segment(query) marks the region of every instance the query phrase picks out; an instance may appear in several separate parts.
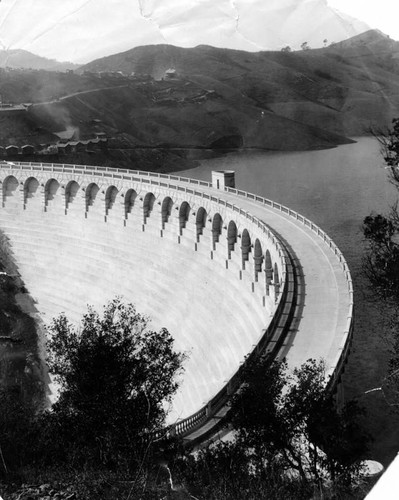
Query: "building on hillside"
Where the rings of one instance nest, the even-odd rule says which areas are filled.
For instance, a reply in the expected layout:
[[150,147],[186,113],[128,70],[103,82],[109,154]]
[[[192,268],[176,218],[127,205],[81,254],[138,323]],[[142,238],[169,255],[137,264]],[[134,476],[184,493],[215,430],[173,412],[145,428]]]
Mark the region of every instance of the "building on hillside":
[[72,141],[69,143],[72,147],[72,150],[75,152],[84,152],[86,149],[86,144],[83,143],[83,141]]
[[35,147],[32,145],[30,145],[26,144],[21,147],[21,152],[22,154],[27,156],[30,155],[34,155],[35,153]]
[[101,141],[107,141],[107,134],[104,132],[95,132],[95,137]]
[[60,154],[68,154],[72,153],[72,145],[69,143],[57,143],[58,151]]
[[5,148],[6,150],[6,155],[9,156],[13,156],[18,155],[19,151],[19,148],[17,146],[13,145],[10,145]]
[[175,79],[179,76],[174,68],[169,68],[169,69],[165,71],[165,79]]

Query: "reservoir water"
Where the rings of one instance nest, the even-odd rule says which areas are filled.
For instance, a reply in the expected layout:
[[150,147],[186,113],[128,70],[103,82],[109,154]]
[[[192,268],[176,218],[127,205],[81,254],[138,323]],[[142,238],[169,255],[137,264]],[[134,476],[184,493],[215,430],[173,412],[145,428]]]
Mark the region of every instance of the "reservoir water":
[[362,259],[365,247],[361,227],[364,217],[372,212],[386,213],[399,196],[399,192],[389,181],[380,151],[380,145],[376,139],[367,137],[355,138],[356,143],[327,150],[296,152],[239,152],[201,161],[200,167],[177,173],[180,175],[210,181],[212,170],[231,169],[236,171],[236,187],[268,198],[292,208],[312,220],[330,235],[345,255],[353,277],[355,293],[355,331],[353,344],[343,379],[346,398],[358,398],[360,403],[367,407],[369,427],[374,437],[371,456],[385,465],[393,459],[399,448],[399,412],[389,405],[380,390],[366,394],[369,389],[381,386],[386,375],[386,364],[388,356],[387,346],[383,339],[382,321],[379,304],[368,287],[368,283],[362,271]]

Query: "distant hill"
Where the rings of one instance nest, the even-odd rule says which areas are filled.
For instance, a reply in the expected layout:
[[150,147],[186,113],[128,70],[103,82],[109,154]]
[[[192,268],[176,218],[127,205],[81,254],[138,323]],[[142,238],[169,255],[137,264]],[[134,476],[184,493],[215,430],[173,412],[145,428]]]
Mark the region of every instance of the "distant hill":
[[[0,92],[5,102],[25,102],[28,121],[19,124],[17,114],[12,126],[4,121],[4,131],[0,122],[0,136],[3,142],[31,142],[45,133],[61,136],[72,131],[75,139],[85,139],[100,133],[107,137],[108,154],[125,166],[132,164],[139,168],[144,157],[148,169],[155,161],[160,169],[165,165],[164,151],[185,158],[189,155],[195,157],[199,150],[213,149],[261,148],[271,150],[302,150],[327,148],[350,142],[353,137],[370,133],[371,128],[377,129],[389,126],[393,117],[399,116],[399,44],[380,32],[373,30],[324,48],[289,52],[279,51],[255,53],[214,47],[204,45],[189,49],[166,45],[145,46],[94,61],[73,73],[29,72],[5,72],[0,81]],[[36,133],[29,137],[27,123],[36,125]]]
[[[97,11],[103,13],[104,25],[99,20],[95,38],[86,37],[79,58],[84,57],[86,61],[126,50],[132,47],[156,43],[192,47],[202,44],[247,51],[278,50],[288,45],[297,50],[305,40],[313,48],[346,39],[370,29],[369,25],[332,8],[327,0],[236,0],[234,1],[203,1],[173,2],[166,7],[165,2],[155,1],[147,1],[133,2],[127,15],[119,21],[106,23],[108,6]],[[67,21],[72,28],[69,33],[63,32],[67,38],[64,42],[66,46],[74,46],[75,24],[80,23],[83,15],[81,10],[69,14]],[[120,2],[119,16],[127,9],[128,2]],[[86,2],[87,19],[90,10],[94,9],[94,2]]]
[[80,68],[89,72],[110,71],[151,75],[156,79],[161,79],[168,68],[173,68],[182,80],[187,80],[206,89],[213,89],[225,100],[230,114],[249,106],[259,114],[263,110],[269,128],[277,118],[287,118],[299,124],[306,124],[321,130],[342,136],[364,135],[371,126],[383,126],[390,123],[392,117],[399,115],[399,44],[380,32],[374,29],[345,41],[324,48],[291,52],[261,52],[253,53],[203,46],[187,49],[166,45],[144,46],[94,61]]
[[80,66],[69,62],[61,62],[36,55],[28,51],[20,49],[15,50],[0,50],[0,67],[3,68],[7,67],[11,68],[34,69],[39,69],[51,71],[65,71],[69,69],[75,69]]

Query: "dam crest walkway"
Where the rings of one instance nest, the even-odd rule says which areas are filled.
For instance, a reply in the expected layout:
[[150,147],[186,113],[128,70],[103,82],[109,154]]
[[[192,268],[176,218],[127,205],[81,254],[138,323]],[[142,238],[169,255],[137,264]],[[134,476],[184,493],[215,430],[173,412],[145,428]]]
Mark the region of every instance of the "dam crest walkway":
[[[226,413],[226,401],[237,386],[236,371],[247,354],[261,350],[279,358],[286,358],[290,367],[297,367],[310,358],[324,359],[329,386],[336,389],[348,354],[353,330],[353,291],[350,273],[343,255],[325,232],[306,218],[284,206],[250,193],[231,188],[218,189],[210,183],[171,175],[97,167],[54,164],[15,163],[0,164],[0,176],[3,183],[3,208],[0,212],[0,227],[9,239],[17,261],[30,260],[25,244],[35,238],[48,239],[49,234],[40,222],[39,212],[52,232],[57,231],[59,221],[77,217],[83,229],[77,241],[69,241],[71,251],[86,244],[84,239],[91,238],[90,245],[81,252],[103,252],[110,240],[94,243],[95,237],[106,239],[109,235],[121,245],[123,239],[132,237],[122,230],[133,228],[137,237],[128,240],[130,249],[134,242],[138,247],[137,253],[126,254],[126,266],[128,257],[141,258],[147,247],[160,244],[165,252],[171,250],[181,257],[183,249],[199,259],[199,265],[191,275],[189,266],[183,267],[186,275],[199,280],[197,289],[193,287],[188,298],[177,292],[179,268],[172,270],[173,277],[164,270],[168,260],[160,260],[157,272],[165,274],[176,294],[176,301],[170,300],[177,318],[182,319],[177,302],[184,299],[194,302],[200,315],[207,314],[195,292],[207,294],[206,304],[214,301],[208,291],[214,286],[219,298],[226,293],[225,313],[217,325],[233,314],[237,332],[230,324],[231,336],[223,337],[223,342],[239,346],[240,354],[229,352],[217,343],[226,367],[208,395],[199,387],[198,397],[206,399],[195,402],[201,408],[175,424],[172,431],[190,441],[199,440],[216,428]],[[38,280],[21,262],[21,274],[39,297],[38,308],[44,304],[50,314],[56,312],[54,298],[45,297],[35,284]],[[141,209],[138,215],[126,210],[131,185],[136,190],[135,204]],[[82,193],[68,206],[68,187],[75,181]],[[38,244],[38,259],[45,259],[50,266],[51,251]],[[192,380],[201,372],[205,353],[192,366]],[[97,201],[89,197],[94,182],[98,188]],[[211,365],[200,383],[205,384],[212,375]],[[66,225],[63,230],[63,239],[72,226]],[[223,220],[218,227],[215,221],[220,213]],[[153,222],[156,209],[160,215],[157,223]],[[207,214],[198,222],[202,207]],[[232,285],[230,290],[224,289],[223,281]],[[250,237],[248,246],[243,241],[247,233]],[[171,204],[165,209],[165,199],[171,199]],[[17,180],[17,186],[9,182],[11,177]],[[105,263],[98,257],[100,269]],[[92,267],[91,281],[97,268]],[[149,205],[154,212],[149,219]],[[189,324],[194,328],[196,324],[193,318]],[[145,281],[148,273],[139,276]],[[226,248],[221,243],[226,236]],[[51,279],[45,282],[51,288]],[[32,178],[37,180],[33,187]],[[203,281],[198,277],[203,273]],[[190,408],[195,408],[194,400]]]

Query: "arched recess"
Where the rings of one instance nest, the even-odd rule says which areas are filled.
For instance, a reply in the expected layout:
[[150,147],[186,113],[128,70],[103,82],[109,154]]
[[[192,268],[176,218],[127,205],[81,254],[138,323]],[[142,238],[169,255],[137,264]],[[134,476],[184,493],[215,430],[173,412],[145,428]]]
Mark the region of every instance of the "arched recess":
[[262,270],[263,258],[262,247],[260,242],[259,239],[255,239],[254,250],[254,269],[255,281],[258,281],[258,275]]
[[266,294],[269,295],[269,290],[271,282],[272,284],[273,278],[273,267],[271,257],[269,250],[266,250],[265,257],[265,264],[266,284]]
[[179,213],[179,225],[180,233],[181,235],[183,230],[186,226],[186,224],[188,220],[190,212],[190,208],[191,208],[188,202],[184,201],[180,206]]
[[118,193],[118,189],[114,186],[112,185],[107,188],[105,195],[105,203],[106,215],[107,215],[114,205]]
[[234,221],[230,221],[228,227],[227,231],[228,251],[228,256],[229,260],[231,258],[231,254],[234,250],[237,242],[237,227]]
[[24,187],[24,203],[27,204],[28,200],[34,198],[37,194],[39,186],[39,183],[37,179],[33,177],[29,177],[25,182]]
[[165,197],[162,203],[161,212],[162,226],[163,230],[165,228],[165,224],[168,222],[171,215],[173,203],[172,199],[169,197]]
[[65,207],[67,210],[71,203],[73,203],[77,195],[77,193],[80,187],[78,183],[77,182],[72,180],[67,185],[65,189]]
[[155,197],[153,193],[147,193],[144,199],[143,204],[143,211],[144,223],[146,223],[148,218],[149,218],[153,209],[155,201]]
[[86,211],[89,211],[89,207],[93,206],[94,203],[96,198],[99,191],[99,187],[96,183],[92,183],[90,184],[89,184],[86,190],[86,197],[85,195],[86,201]]
[[216,243],[219,242],[220,236],[222,232],[222,226],[223,222],[222,218],[219,213],[215,213],[215,214],[212,220],[212,234],[213,248],[215,251],[216,245]]
[[206,219],[207,215],[206,210],[202,207],[201,207],[197,210],[196,219],[196,232],[197,242],[201,241],[200,240],[200,237],[203,233],[206,223]]
[[125,214],[125,218],[127,218],[129,213],[131,213],[135,203],[135,201],[137,197],[137,192],[133,189],[128,189],[128,190],[125,195],[124,202]]
[[247,229],[244,229],[242,233],[241,241],[242,261],[242,268],[245,269],[245,262],[249,260],[249,255],[251,251],[251,239],[249,233]]
[[18,181],[13,175],[6,177],[3,183],[2,189],[3,195],[3,203],[7,202],[7,198],[14,196],[18,193]]
[[48,206],[49,202],[53,201],[55,197],[60,186],[59,182],[55,179],[50,179],[46,182],[45,189],[45,206]]
[[280,289],[280,281],[278,267],[276,262],[274,265],[274,276],[275,294],[276,298],[278,297]]

